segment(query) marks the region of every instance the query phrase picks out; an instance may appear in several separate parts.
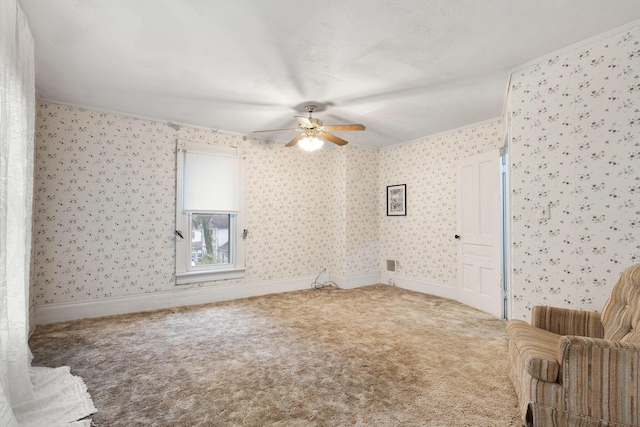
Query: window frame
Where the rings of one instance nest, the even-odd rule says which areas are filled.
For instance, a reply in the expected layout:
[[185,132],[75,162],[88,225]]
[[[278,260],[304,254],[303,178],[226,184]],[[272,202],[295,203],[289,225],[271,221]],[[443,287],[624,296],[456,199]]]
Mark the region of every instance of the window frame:
[[[175,285],[237,279],[245,278],[245,254],[243,234],[244,226],[244,162],[237,147],[204,144],[185,140],[177,140],[176,149],[176,183],[175,258]],[[238,213],[217,211],[198,211],[188,212],[184,210],[185,160],[185,155],[188,151],[236,158],[240,161],[239,184],[239,209]],[[192,224],[191,218],[192,214],[230,214],[229,248],[229,264],[212,264],[196,266],[191,266],[191,246]],[[182,239],[178,234],[182,234]]]

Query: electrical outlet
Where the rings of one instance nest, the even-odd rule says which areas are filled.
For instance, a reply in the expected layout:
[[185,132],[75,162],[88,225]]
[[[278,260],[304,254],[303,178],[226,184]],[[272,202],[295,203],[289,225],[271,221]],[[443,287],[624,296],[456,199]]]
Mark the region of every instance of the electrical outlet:
[[551,217],[551,207],[549,204],[542,209],[541,215],[541,219],[550,219]]

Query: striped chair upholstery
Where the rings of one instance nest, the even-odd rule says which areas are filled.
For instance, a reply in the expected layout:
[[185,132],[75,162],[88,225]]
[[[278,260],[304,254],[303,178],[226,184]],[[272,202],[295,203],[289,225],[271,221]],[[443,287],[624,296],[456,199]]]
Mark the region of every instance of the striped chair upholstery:
[[531,324],[518,320],[511,320],[507,327],[509,338],[509,375],[516,389],[523,424],[538,427],[556,426],[587,427],[623,427],[640,426],[640,263],[626,270],[615,285],[602,313],[538,306],[533,308]]

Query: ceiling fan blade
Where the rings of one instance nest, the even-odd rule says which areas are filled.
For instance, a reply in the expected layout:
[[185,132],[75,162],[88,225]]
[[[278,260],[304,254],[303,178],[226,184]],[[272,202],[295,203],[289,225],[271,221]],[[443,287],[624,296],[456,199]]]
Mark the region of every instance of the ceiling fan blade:
[[298,123],[301,128],[309,129],[314,127],[314,124],[306,117],[297,117],[297,119]]
[[348,141],[342,139],[336,136],[329,133],[323,132],[321,132],[317,135],[331,142],[340,146],[342,146],[348,144]]
[[295,137],[288,142],[285,146],[286,147],[291,147],[295,146],[298,142],[298,141],[302,139],[307,135],[303,133]]
[[319,127],[323,125],[323,121],[319,119],[312,117],[308,117],[309,121],[316,127]]
[[289,129],[281,129],[269,130],[265,130],[253,131],[253,133],[273,132],[294,131],[298,131],[300,129],[295,128],[291,128]]
[[344,125],[326,125],[325,124],[324,129],[332,131],[362,131],[366,129],[364,125],[360,124],[346,124]]

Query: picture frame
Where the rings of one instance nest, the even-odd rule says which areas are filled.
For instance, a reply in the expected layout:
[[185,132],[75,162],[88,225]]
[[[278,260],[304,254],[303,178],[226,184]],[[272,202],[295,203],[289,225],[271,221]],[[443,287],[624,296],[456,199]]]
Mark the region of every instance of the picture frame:
[[395,185],[387,186],[387,216],[406,216],[406,184]]

